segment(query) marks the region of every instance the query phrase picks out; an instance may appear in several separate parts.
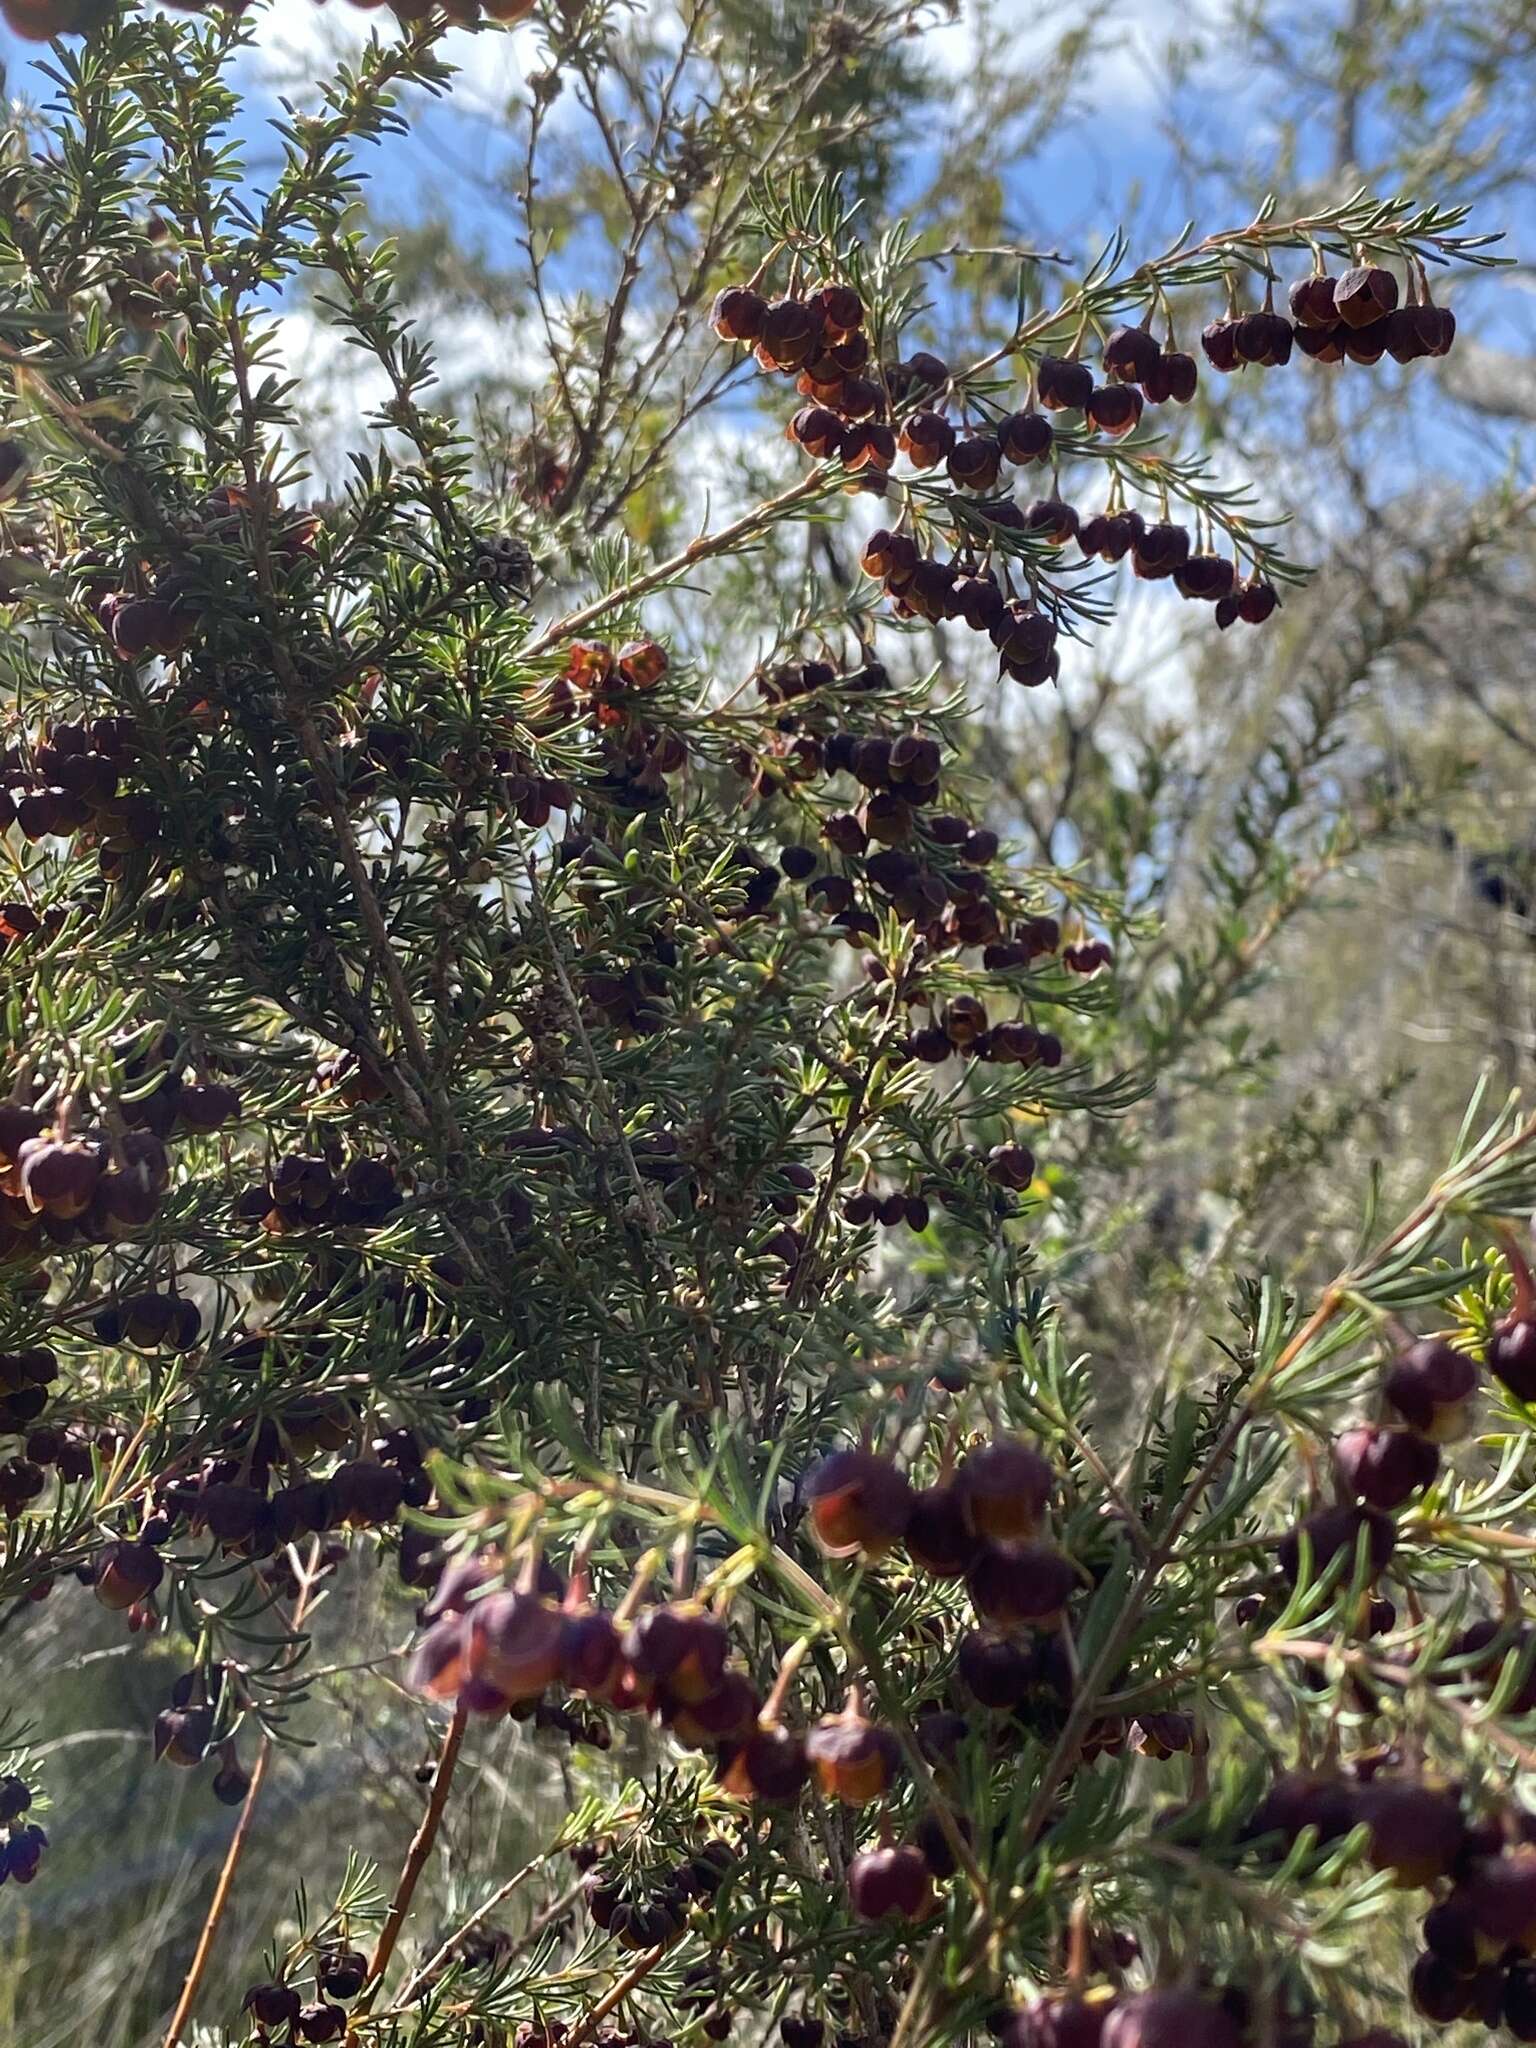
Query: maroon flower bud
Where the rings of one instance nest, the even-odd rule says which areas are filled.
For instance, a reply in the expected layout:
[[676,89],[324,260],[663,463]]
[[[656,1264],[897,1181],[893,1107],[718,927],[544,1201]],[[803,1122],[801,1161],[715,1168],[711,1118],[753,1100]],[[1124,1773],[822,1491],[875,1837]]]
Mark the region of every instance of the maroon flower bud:
[[301,2003],[299,1993],[288,1986],[275,1981],[257,1985],[247,1990],[241,2009],[248,2012],[259,2026],[272,2029],[290,2026],[299,2014]]
[[755,1727],[731,1752],[720,1773],[722,1785],[735,1796],[780,1805],[794,1803],[808,1779],[810,1770],[804,1737],[775,1723]]
[[1088,365],[1072,360],[1047,355],[1041,357],[1036,370],[1036,386],[1040,405],[1049,411],[1081,410],[1093,390],[1093,375]]
[[207,1705],[164,1709],[156,1718],[154,1726],[154,1751],[156,1759],[184,1768],[194,1768],[205,1759],[213,1738],[214,1716]]
[[957,1486],[941,1483],[916,1492],[903,1541],[913,1563],[932,1576],[944,1579],[962,1578],[978,1555],[979,1543],[966,1517]]
[[558,1677],[567,1688],[603,1698],[612,1683],[621,1658],[619,1633],[610,1615],[599,1609],[586,1609],[566,1613],[562,1623]]
[[321,2002],[303,2007],[293,2025],[293,2032],[298,2039],[307,2043],[322,2044],[340,2040],[346,2030],[347,2023],[345,2011],[338,2006]]
[[1050,453],[1054,437],[1050,421],[1038,412],[1028,411],[1008,415],[999,422],[994,430],[1005,460],[1014,465],[1045,461]]
[[1369,366],[1376,364],[1385,352],[1390,332],[1387,319],[1383,318],[1358,327],[1344,327],[1342,331],[1345,354],[1350,361]]
[[1173,580],[1181,595],[1192,600],[1214,603],[1233,594],[1237,579],[1235,565],[1229,560],[1216,554],[1196,554],[1174,569]]
[[1034,1647],[972,1630],[960,1638],[956,1663],[962,1681],[981,1705],[996,1710],[1010,1710],[1019,1706],[1027,1697],[1037,1677]]
[[478,1601],[467,1614],[468,1644],[466,1661],[468,1676],[496,1690],[504,1700],[514,1704],[538,1699],[559,1674],[564,1617],[554,1603],[536,1594],[509,1590]]
[[1462,1846],[1465,1830],[1458,1798],[1446,1789],[1407,1778],[1376,1777],[1359,1794],[1358,1815],[1370,1828],[1369,1855],[1376,1869],[1392,1872],[1398,1885],[1405,1888],[1425,1887],[1450,1873]]
[[1300,1575],[1303,1542],[1310,1551],[1310,1580],[1320,1580],[1337,1559],[1342,1559],[1342,1584],[1349,1584],[1354,1574],[1357,1558],[1363,1556],[1367,1584],[1387,1565],[1395,1547],[1395,1528],[1390,1518],[1374,1509],[1340,1506],[1323,1509],[1302,1519],[1280,1543],[1278,1555],[1279,1566],[1289,1582],[1296,1583]]
[[1034,501],[1027,509],[1024,515],[1026,529],[1045,538],[1051,544],[1062,545],[1075,536],[1078,524],[1077,514],[1072,506],[1058,499],[1048,498]]
[[667,1707],[663,1718],[672,1735],[686,1746],[700,1749],[743,1742],[756,1724],[761,1704],[757,1691],[744,1674],[726,1670],[715,1689],[696,1701],[679,1702],[667,1687]]
[[1189,1714],[1177,1711],[1143,1713],[1131,1722],[1128,1734],[1129,1745],[1135,1753],[1152,1761],[1165,1761],[1176,1755],[1205,1753],[1209,1743],[1204,1731]]
[[844,467],[854,471],[871,471],[882,474],[891,468],[896,459],[897,447],[895,434],[888,424],[875,420],[866,420],[850,426],[843,441],[840,453]]
[[793,299],[781,299],[769,305],[764,314],[757,346],[758,359],[767,367],[780,370],[798,370],[810,359],[820,338],[819,324],[805,304]]
[[369,1958],[360,1951],[337,1946],[323,1951],[317,1965],[316,1980],[318,1989],[328,1998],[348,2003],[360,1994],[367,1980]]
[[896,1781],[901,1768],[901,1747],[891,1730],[870,1723],[852,1703],[842,1713],[822,1718],[806,1737],[805,1751],[823,1793],[850,1807],[861,1807],[884,1795]]
[[1339,1839],[1352,1831],[1357,1821],[1356,1790],[1335,1776],[1296,1770],[1279,1777],[1254,1812],[1244,1832],[1248,1840],[1278,1832],[1290,1845],[1308,1828],[1314,1829],[1319,1844]]
[[1269,582],[1252,577],[1236,592],[1237,616],[1247,624],[1258,625],[1268,619],[1278,606],[1278,594]]
[[1010,2014],[998,2036],[999,2048],[1101,2048],[1104,2025],[1114,2007],[1114,1995],[1106,1990],[1096,1990],[1083,1997],[1060,1993],[1047,1995]]
[[1056,647],[1057,629],[1054,621],[1021,601],[1015,600],[1004,608],[1001,616],[990,632],[992,643],[1005,660],[1026,664],[1048,659]]
[[1339,318],[1334,300],[1335,279],[1327,275],[1313,274],[1292,284],[1287,295],[1291,317],[1302,329],[1321,330],[1334,326]]
[[980,999],[969,995],[961,995],[952,999],[946,1006],[941,1019],[942,1025],[952,1045],[961,1047],[972,1043],[988,1029],[987,1013]]
[[[1182,351],[1171,351],[1161,357],[1157,375],[1158,388],[1163,397],[1177,403],[1188,404],[1194,399],[1198,386],[1198,367],[1194,357]],[[1151,385],[1145,387],[1151,398]]]
[[849,1449],[828,1455],[808,1476],[804,1490],[813,1531],[819,1545],[831,1556],[861,1555],[878,1559],[902,1540],[911,1513],[913,1496],[909,1483],[890,1460],[860,1449]]
[[1079,1581],[1073,1564],[1061,1552],[1042,1544],[988,1544],[968,1575],[968,1590],[977,1614],[1000,1629],[1050,1624],[1058,1618]]
[[1454,1895],[1430,1909],[1423,1921],[1422,1930],[1426,1948],[1452,1965],[1461,1976],[1472,1976],[1480,1962],[1477,1931],[1467,1907],[1461,1899]]
[[815,293],[811,303],[819,311],[824,328],[835,338],[851,335],[861,328],[865,318],[865,306],[857,290],[848,284],[832,283],[823,286]]
[[1238,332],[1241,322],[1236,319],[1219,319],[1207,325],[1201,336],[1202,350],[1213,368],[1224,375],[1241,367],[1238,352]]
[[1490,1340],[1486,1356],[1489,1371],[1520,1401],[1536,1401],[1536,1316],[1524,1303],[1518,1303],[1515,1311],[1497,1326]]
[[1340,321],[1328,326],[1314,329],[1298,326],[1293,329],[1293,344],[1309,359],[1327,364],[1335,364],[1344,360],[1346,355],[1346,338],[1350,330]]
[[888,584],[904,584],[911,581],[911,573],[918,565],[918,545],[907,532],[893,532],[884,526],[877,526],[864,545],[864,553],[857,559],[863,573]]
[[1504,2026],[1518,2042],[1536,2042],[1536,1964],[1518,1961],[1508,1969],[1502,2000],[1502,2021]]
[[1142,416],[1143,402],[1141,393],[1128,384],[1112,384],[1094,389],[1084,407],[1086,422],[1098,431],[1116,439],[1125,437],[1139,425]]
[[920,1850],[911,1844],[866,1851],[852,1858],[848,1870],[849,1901],[856,1915],[863,1920],[877,1920],[889,1917],[914,1922],[924,1919],[933,1907],[932,1875]]
[[1468,1408],[1479,1381],[1475,1361],[1440,1339],[1422,1339],[1400,1354],[1386,1374],[1385,1396],[1408,1426],[1433,1443],[1452,1442],[1464,1433],[1469,1423]]
[[1360,265],[1351,268],[1338,278],[1333,289],[1334,312],[1339,320],[1352,329],[1359,329],[1378,321],[1398,307],[1399,291],[1396,277],[1389,271],[1374,265]]
[[398,1514],[404,1498],[405,1484],[402,1474],[394,1467],[367,1460],[356,1460],[340,1465],[332,1476],[331,1485],[336,1511],[342,1519],[360,1527],[378,1526],[390,1521]]
[[1462,2017],[1466,2003],[1468,1983],[1442,1958],[1426,1951],[1417,1958],[1410,1973],[1409,1988],[1411,2002],[1415,2009],[1434,2024],[1447,2025]]
[[[1002,1438],[969,1453],[960,1466],[956,1483],[968,1522],[977,1534],[997,1542],[1023,1541],[1037,1531],[1054,1486],[1054,1474],[1047,1460],[1033,1447],[1015,1439]],[[1033,1177],[1033,1160],[1024,1147],[998,1147],[989,1156],[988,1177],[1008,1187],[1027,1186]],[[1019,1161],[1008,1160],[1008,1177],[992,1172],[992,1163],[999,1151],[1023,1154]]]
[[721,290],[714,300],[710,317],[713,328],[721,338],[739,342],[755,343],[762,335],[768,310],[767,301],[751,287],[731,286]]
[[788,428],[789,438],[803,448],[815,460],[827,460],[839,454],[845,433],[845,423],[838,415],[822,405],[810,405],[802,408],[793,415]]
[[1142,580],[1154,580],[1170,576],[1189,559],[1190,537],[1187,529],[1171,522],[1159,522],[1148,526],[1133,539],[1131,552],[1134,572]]
[[926,471],[947,460],[956,444],[956,435],[953,426],[943,414],[927,409],[920,409],[907,417],[899,438],[899,449],[917,469]]
[[1341,1434],[1334,1444],[1334,1463],[1343,1490],[1374,1508],[1389,1510],[1401,1505],[1416,1491],[1432,1482],[1439,1468],[1439,1455],[1434,1445],[1407,1429],[1363,1424]]
[[1241,2037],[1237,2024],[1221,2006],[1210,2002],[1192,1990],[1154,1989],[1123,2000],[1112,2009],[1103,2027],[1102,2048],[1240,2048]]
[[1002,449],[995,436],[985,433],[971,433],[957,440],[948,454],[946,465],[948,476],[957,487],[982,491],[991,489],[998,481],[1002,460]]
[[1477,1858],[1453,1896],[1466,1912],[1481,1939],[1496,1951],[1512,1944],[1531,1952],[1536,1949],[1536,1849],[1522,1844],[1500,1855]]
[[1106,341],[1103,353],[1103,366],[1106,376],[1127,384],[1140,384],[1148,374],[1156,369],[1162,352],[1151,331],[1140,325],[1121,325],[1112,331]]
[[680,1602],[645,1609],[624,1638],[624,1656],[633,1671],[665,1687],[672,1699],[694,1705],[717,1691],[722,1682],[730,1642],[724,1625],[696,1603]]
[[115,1610],[124,1610],[148,1598],[158,1587],[164,1574],[164,1563],[159,1553],[147,1543],[131,1541],[111,1543],[98,1553],[92,1568],[95,1596],[103,1605]]

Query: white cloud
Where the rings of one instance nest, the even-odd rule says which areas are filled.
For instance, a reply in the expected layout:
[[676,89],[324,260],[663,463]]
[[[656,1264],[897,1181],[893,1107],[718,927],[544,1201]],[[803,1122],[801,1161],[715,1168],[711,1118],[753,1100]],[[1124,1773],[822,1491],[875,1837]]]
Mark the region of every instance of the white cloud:
[[[258,44],[244,61],[246,86],[280,92],[303,104],[341,58],[353,59],[375,33],[383,42],[397,41],[404,30],[388,7],[362,7],[340,0],[328,5],[316,0],[274,0],[263,16]],[[520,90],[540,62],[538,44],[530,26],[509,30],[450,30],[438,46],[438,53],[457,68],[454,96],[483,108],[504,104],[507,96]]]

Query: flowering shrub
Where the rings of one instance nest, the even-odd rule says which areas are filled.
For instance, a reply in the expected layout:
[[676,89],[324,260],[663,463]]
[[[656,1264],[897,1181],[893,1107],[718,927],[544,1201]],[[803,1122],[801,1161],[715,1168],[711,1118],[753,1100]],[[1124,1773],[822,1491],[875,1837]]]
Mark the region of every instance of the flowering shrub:
[[[399,126],[401,90],[445,87],[439,16],[414,17],[284,128],[277,175],[257,190],[227,148],[232,61],[260,24],[119,12],[55,53],[52,130],[0,166],[7,740],[0,770],[6,1100],[0,1106],[0,1594],[18,1631],[41,1602],[94,1601],[180,1651],[152,1749],[241,1810],[166,2037],[439,2044],[722,2040],[776,2026],[787,2048],[998,2037],[1010,2048],[1238,2048],[1473,2019],[1536,2040],[1536,1819],[1517,1797],[1536,1694],[1526,1525],[1536,1292],[1508,1224],[1536,1202],[1536,1117],[1483,1101],[1415,1211],[1369,1228],[1315,1302],[1235,1272],[1228,1325],[1149,1384],[1084,1351],[1037,1245],[1041,1226],[1095,1249],[1050,1169],[1059,1133],[1114,1125],[1160,1078],[1116,1033],[1118,960],[1150,936],[1111,888],[1015,857],[967,760],[965,703],[938,701],[913,631],[962,624],[1005,690],[1055,686],[1064,651],[1113,612],[1122,560],[1232,625],[1262,625],[1299,578],[1256,491],[1216,476],[1176,422],[1214,373],[1330,376],[1445,354],[1455,336],[1428,267],[1486,258],[1456,212],[1358,197],[1290,223],[1262,216],[1134,266],[1121,243],[1059,292],[1028,271],[1013,333],[961,363],[928,346],[921,249],[897,227],[877,239],[829,179],[757,189],[680,302],[693,348],[740,347],[798,388],[781,410],[805,467],[664,558],[576,544],[567,513],[600,465],[612,359],[577,347],[550,365],[581,431],[498,498],[459,422],[433,407],[431,350],[393,301],[389,253],[354,230],[355,148]],[[229,2013],[202,2009],[204,1978],[276,1745],[327,1740],[327,1695],[305,1690],[309,1624],[348,1559],[397,1583],[406,1684],[436,1746],[401,1869],[326,1874]],[[509,1719],[642,1767],[594,1771],[557,1836],[434,1938],[412,1919],[466,1752],[504,1742]],[[706,670],[653,606],[794,528],[843,520],[857,536],[867,587],[743,622],[741,672]],[[310,501],[272,308],[304,279],[388,388],[340,496]],[[6,1729],[0,1875],[47,1898],[45,1699]],[[1362,1965],[1368,1926],[1410,1896],[1423,1952],[1380,1983]],[[545,25],[552,69],[594,62],[595,32],[572,8]]]

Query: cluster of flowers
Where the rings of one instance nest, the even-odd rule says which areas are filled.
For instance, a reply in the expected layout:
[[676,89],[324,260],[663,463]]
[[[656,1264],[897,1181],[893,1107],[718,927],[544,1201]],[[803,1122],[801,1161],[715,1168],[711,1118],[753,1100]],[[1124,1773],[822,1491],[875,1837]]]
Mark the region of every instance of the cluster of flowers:
[[24,1818],[32,1806],[33,1794],[25,1779],[15,1773],[0,1774],[0,1886],[10,1879],[23,1886],[30,1884],[37,1874],[48,1838],[44,1829],[34,1821]]
[[140,740],[133,719],[106,715],[87,721],[53,721],[34,745],[11,744],[0,758],[0,832],[16,826],[28,841],[81,835],[98,847],[103,875],[115,879],[128,855],[157,845],[162,824],[156,804],[147,794],[121,791],[121,783],[132,771]]
[[1319,268],[1289,288],[1290,319],[1274,310],[1272,294],[1258,312],[1231,314],[1209,324],[1202,333],[1202,348],[1213,369],[1225,374],[1250,366],[1271,367],[1287,364],[1295,348],[1312,360],[1330,364],[1347,360],[1373,366],[1387,353],[1401,365],[1426,357],[1443,357],[1450,351],[1457,331],[1454,313],[1434,305],[1425,273],[1410,271],[1406,304],[1402,302],[1397,277],[1384,267],[1361,262],[1335,278]]

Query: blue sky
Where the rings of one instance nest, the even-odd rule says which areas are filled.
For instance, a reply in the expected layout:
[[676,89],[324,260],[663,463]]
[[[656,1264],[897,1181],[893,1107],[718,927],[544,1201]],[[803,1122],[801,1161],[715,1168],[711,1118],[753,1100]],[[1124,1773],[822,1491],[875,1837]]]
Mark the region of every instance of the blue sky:
[[[1020,233],[1047,228],[1065,249],[1087,248],[1117,220],[1126,222],[1138,253],[1158,247],[1192,210],[1205,228],[1231,222],[1241,203],[1225,186],[1191,191],[1170,138],[1181,130],[1196,136],[1202,153],[1226,157],[1256,180],[1275,155],[1275,125],[1262,73],[1233,62],[1222,43],[1219,15],[1182,10],[1174,17],[1159,0],[1118,0],[1105,18],[1092,77],[1093,105],[1061,126],[1043,150],[1018,166],[1009,193]],[[463,72],[453,97],[425,109],[419,138],[364,153],[384,210],[404,221],[435,219],[450,207],[470,234],[492,248],[510,227],[454,170],[491,160],[497,148],[496,108],[510,96],[524,97],[523,79],[540,63],[536,34],[526,29],[449,39]],[[303,99],[328,50],[354,48],[376,25],[388,33],[392,18],[335,1],[278,0],[259,20],[257,49],[241,60],[238,81],[246,103],[240,126],[254,174],[267,153],[265,124],[284,89]],[[1432,373],[1419,365],[1402,380],[1385,382],[1431,436],[1419,450],[1452,475],[1481,480],[1509,459],[1508,437],[1441,399]],[[1493,275],[1459,281],[1453,294],[1465,330],[1494,345],[1536,355],[1536,302],[1523,283]],[[993,0],[993,16],[1010,32],[1009,53],[1021,65],[1063,19],[1034,0]],[[975,54],[964,7],[959,21],[929,37],[924,49],[962,91]],[[1521,189],[1491,201],[1477,224],[1504,227],[1514,254],[1532,245],[1532,193]],[[0,50],[11,95],[46,92],[33,67],[39,52],[0,27]],[[1301,122],[1300,169],[1321,169],[1328,138],[1323,123]],[[1196,53],[1183,85],[1168,92],[1169,19],[1176,21],[1181,53]],[[1361,126],[1364,155],[1389,146],[1391,119],[1376,111]],[[1297,0],[1270,0],[1269,20],[1288,27]],[[919,144],[910,160],[914,184],[931,169],[933,155]],[[1209,11],[1227,0],[1203,0]]]

